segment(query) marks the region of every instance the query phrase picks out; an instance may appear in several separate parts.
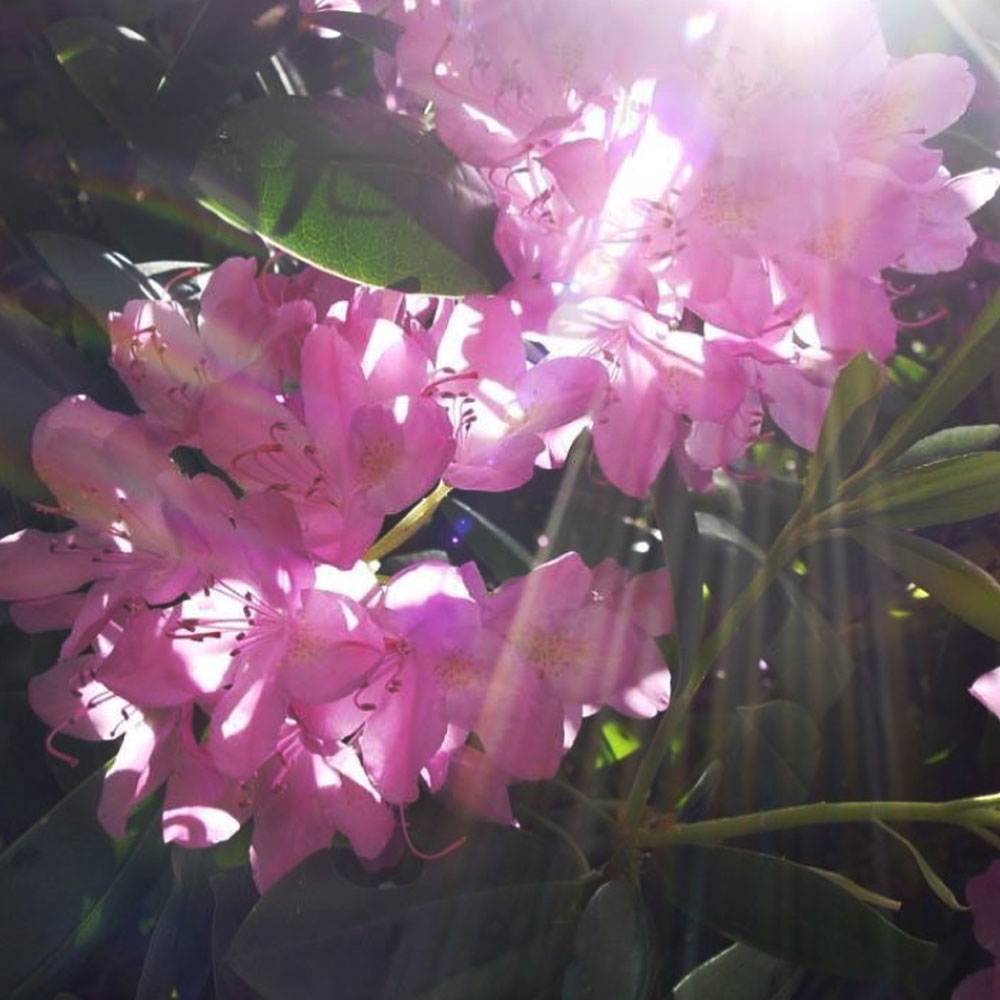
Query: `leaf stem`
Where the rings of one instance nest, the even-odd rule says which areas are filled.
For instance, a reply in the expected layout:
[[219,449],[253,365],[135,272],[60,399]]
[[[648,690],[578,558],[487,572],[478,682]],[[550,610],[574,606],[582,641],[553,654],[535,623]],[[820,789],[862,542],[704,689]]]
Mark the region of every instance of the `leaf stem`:
[[914,822],[930,822],[959,825],[980,836],[986,824],[1000,826],[999,795],[937,802],[823,802],[782,808],[720,819],[675,825],[668,828],[638,832],[638,840],[645,847],[712,843],[744,836],[814,825],[862,822],[885,823]]
[[416,504],[384,535],[375,541],[365,554],[364,559],[369,562],[382,559],[407,541],[430,521],[437,508],[450,492],[452,487],[442,482],[437,485],[433,491]]

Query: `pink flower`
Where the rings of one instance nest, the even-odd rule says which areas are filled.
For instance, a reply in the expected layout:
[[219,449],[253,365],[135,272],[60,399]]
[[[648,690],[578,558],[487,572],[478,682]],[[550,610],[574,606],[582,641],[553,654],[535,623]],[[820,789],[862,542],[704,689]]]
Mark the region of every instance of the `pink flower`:
[[[966,889],[966,898],[973,911],[974,929],[978,943],[996,958],[1000,958],[1000,862],[993,862],[986,871],[968,881]],[[1000,968],[995,961],[992,966],[974,973],[963,981],[952,995],[952,1000],[996,1000],[1000,995]]]

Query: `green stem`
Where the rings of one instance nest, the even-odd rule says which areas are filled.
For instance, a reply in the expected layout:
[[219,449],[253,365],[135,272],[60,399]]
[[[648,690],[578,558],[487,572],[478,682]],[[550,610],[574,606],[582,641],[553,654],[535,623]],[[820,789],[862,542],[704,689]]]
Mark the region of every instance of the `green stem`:
[[746,616],[806,539],[800,527],[801,517],[797,512],[775,540],[754,576],[728,609],[701,648],[693,669],[684,686],[672,699],[638,768],[627,798],[623,819],[624,829],[631,834],[637,830],[653,783],[688,712],[697,692],[721,654],[733,638]]
[[640,831],[639,840],[646,847],[661,847],[670,845],[715,843],[723,840],[781,830],[814,825],[863,822],[928,822],[956,824],[976,832],[988,823],[1000,826],[1000,813],[997,809],[996,796],[938,802],[824,802],[776,809],[726,818],[672,826],[661,830]]
[[412,508],[383,536],[375,541],[364,555],[366,561],[380,560],[406,542],[430,520],[438,507],[451,491],[451,487],[442,482],[427,496],[420,501]]

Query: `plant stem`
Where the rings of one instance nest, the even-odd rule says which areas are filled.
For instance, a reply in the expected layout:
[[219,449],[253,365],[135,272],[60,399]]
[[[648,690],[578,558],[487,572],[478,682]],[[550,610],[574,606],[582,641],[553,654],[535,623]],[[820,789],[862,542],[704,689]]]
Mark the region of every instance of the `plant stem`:
[[623,825],[629,835],[638,829],[652,785],[688,712],[698,690],[719,657],[733,638],[746,616],[794,554],[806,541],[804,534],[800,529],[801,516],[797,512],[775,540],[754,576],[725,613],[701,648],[691,673],[681,691],[673,697],[636,772],[624,810]]
[[[969,829],[987,823],[1000,825],[1000,813],[997,809],[997,795],[939,802],[824,802],[782,808],[720,819],[681,824],[658,830],[640,831],[639,838],[642,846],[659,847],[672,845],[713,843],[738,837],[814,825],[861,822],[930,822],[955,824]],[[995,816],[987,815],[994,810]]]
[[437,508],[450,492],[452,488],[441,481],[434,490],[415,505],[383,536],[375,541],[364,555],[366,561],[380,560],[406,542],[430,520]]

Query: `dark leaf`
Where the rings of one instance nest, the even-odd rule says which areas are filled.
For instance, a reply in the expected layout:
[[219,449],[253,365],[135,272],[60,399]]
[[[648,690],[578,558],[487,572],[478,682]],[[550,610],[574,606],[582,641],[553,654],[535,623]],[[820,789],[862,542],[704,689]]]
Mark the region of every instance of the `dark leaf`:
[[51,496],[34,472],[31,456],[31,441],[36,422],[43,413],[67,395],[82,392],[101,400],[107,394],[108,382],[91,368],[84,358],[48,329],[13,303],[0,303],[0,456],[0,485],[25,498],[51,502]]
[[839,885],[816,870],[775,857],[728,847],[681,847],[655,852],[654,863],[661,887],[671,902],[690,916],[735,940],[775,956],[826,972],[855,979],[892,980],[912,988],[919,983],[921,975],[935,955],[935,945],[906,934]]
[[678,655],[673,683],[676,690],[680,690],[686,681],[700,644],[704,614],[703,575],[700,535],[690,494],[674,462],[670,461],[653,486],[653,500],[657,523],[662,535],[663,550],[673,589]]
[[742,944],[734,944],[688,973],[673,990],[674,1000],[777,1000],[779,990],[800,974],[787,962]]
[[489,571],[497,584],[510,577],[527,573],[532,567],[532,556],[516,539],[478,512],[453,496],[449,496],[443,502],[440,509],[442,514],[461,536],[463,541]]
[[237,933],[227,960],[247,983],[268,1000],[307,1000],[334,995],[340,1000],[370,1000],[374,997],[469,1000],[531,997],[543,994],[564,966],[588,883],[575,877],[576,859],[521,832],[501,827],[473,828],[466,843],[441,860],[429,862],[420,878],[413,884],[366,889],[349,883],[337,872],[330,852],[315,853],[265,894]]
[[155,91],[164,67],[161,55],[137,33],[97,18],[82,17],[63,20],[45,31],[45,37],[63,68],[77,87],[108,122],[125,135],[129,134],[144,112]]
[[211,932],[213,901],[208,879],[211,868],[211,857],[208,851],[186,849],[174,846],[171,851],[172,886],[151,937],[136,994],[136,1000],[197,1000],[208,978],[211,967]]
[[217,1000],[258,1000],[260,995],[252,990],[233,971],[224,958],[240,926],[260,897],[252,880],[249,865],[234,870],[226,871],[211,877],[210,883],[214,899],[211,942],[213,973],[213,983]]
[[166,857],[155,803],[131,817],[125,837],[114,841],[98,824],[96,815],[104,774],[98,770],[0,855],[0,995],[20,1000],[38,996],[115,929],[119,921],[143,898],[163,868]]
[[726,777],[728,785],[743,797],[750,795],[749,808],[765,809],[804,803],[809,797],[809,790],[819,759],[821,738],[816,723],[805,709],[791,701],[772,701],[756,706],[747,706],[737,709],[738,722],[727,754]]
[[367,284],[447,295],[494,291],[508,279],[491,239],[496,212],[489,190],[477,172],[456,160],[436,139],[413,122],[369,104],[334,97],[316,98],[283,97],[256,101],[228,118],[198,159],[193,178],[206,197],[205,206],[315,266]]
[[562,980],[561,1000],[603,1000],[612,996],[618,1000],[642,1000],[650,995],[652,980],[652,955],[642,900],[638,888],[623,879],[601,885],[589,901],[577,926],[572,955]]
[[30,239],[35,248],[69,292],[97,321],[106,332],[108,312],[120,311],[129,300],[142,298],[157,301],[168,299],[167,294],[159,284],[144,275],[134,264],[121,254],[108,250],[96,243],[73,235],[60,233],[32,233]]
[[871,482],[863,491],[848,502],[838,505],[845,521],[860,518],[871,519],[881,526],[914,528],[973,519],[997,512],[1000,508],[1000,452],[987,451],[945,459]]
[[901,531],[861,528],[846,533],[902,575],[905,579],[926,591],[953,614],[993,639],[1000,639],[1000,584],[987,572],[953,551],[927,539]]
[[233,93],[277,51],[292,41],[300,30],[300,13],[298,0],[207,0],[160,83],[150,110],[153,117],[170,116],[213,104]]
[[896,421],[874,449],[865,464],[866,468],[876,468],[887,464],[934,430],[953,409],[963,400],[991,373],[1000,354],[1000,291],[982,310],[949,355],[924,391]]

